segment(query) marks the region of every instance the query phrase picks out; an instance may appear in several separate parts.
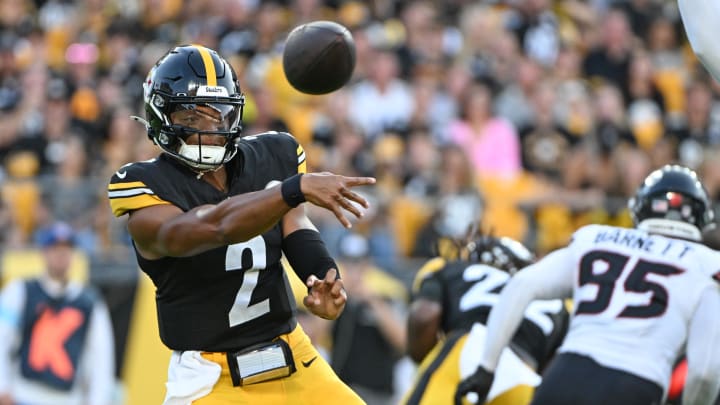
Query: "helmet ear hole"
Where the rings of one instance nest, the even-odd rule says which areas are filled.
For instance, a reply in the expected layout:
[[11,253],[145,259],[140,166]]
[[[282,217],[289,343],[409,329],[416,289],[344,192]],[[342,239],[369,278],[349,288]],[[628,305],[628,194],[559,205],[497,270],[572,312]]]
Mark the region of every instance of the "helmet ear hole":
[[170,140],[167,134],[162,132],[157,136],[157,139],[160,144],[164,146],[168,146],[170,142]]
[[165,102],[164,98],[160,95],[158,94],[154,94],[152,98],[152,101],[153,105],[159,109],[163,109],[165,106]]

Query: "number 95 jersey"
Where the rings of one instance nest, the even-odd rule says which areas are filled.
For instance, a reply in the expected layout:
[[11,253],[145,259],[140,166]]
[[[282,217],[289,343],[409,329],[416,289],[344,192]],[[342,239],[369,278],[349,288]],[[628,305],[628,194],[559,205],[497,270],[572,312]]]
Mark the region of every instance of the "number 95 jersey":
[[[235,350],[288,333],[296,326],[295,302],[281,262],[282,231],[279,222],[268,231],[245,242],[217,248],[189,257],[166,257],[155,260],[147,260],[136,254],[140,267],[152,280],[156,287],[156,301],[160,335],[164,344],[173,350],[192,350],[223,352]],[[186,212],[200,205],[218,203],[232,196],[264,189],[273,181],[281,181],[299,172],[305,172],[305,155],[303,149],[288,133],[266,133],[240,139],[238,154],[226,166],[228,173],[228,193],[218,190],[200,178],[196,173],[167,155],[161,154],[158,158],[123,166],[112,178],[108,187],[108,195],[114,215],[121,216],[131,211],[158,204],[172,204]]]
[[569,246],[552,253],[542,261],[543,267],[537,269],[540,273],[545,269],[564,274],[568,281],[567,289],[572,287],[574,310],[567,336],[558,352],[571,352],[589,356],[603,366],[623,370],[655,382],[665,388],[670,378],[671,368],[684,349],[690,323],[701,296],[708,289],[718,290],[717,280],[720,267],[720,253],[695,242],[652,234],[638,230],[599,225],[590,225],[577,230]]

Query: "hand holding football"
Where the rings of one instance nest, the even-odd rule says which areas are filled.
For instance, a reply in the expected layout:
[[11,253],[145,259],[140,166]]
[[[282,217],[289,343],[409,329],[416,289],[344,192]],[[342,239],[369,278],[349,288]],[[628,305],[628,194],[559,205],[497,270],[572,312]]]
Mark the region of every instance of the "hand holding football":
[[351,77],[355,66],[356,57],[354,40],[348,29],[337,23],[329,21],[315,21],[298,26],[288,34],[283,53],[283,66],[286,77],[291,85],[300,92],[317,95],[329,93],[338,89],[347,83]]

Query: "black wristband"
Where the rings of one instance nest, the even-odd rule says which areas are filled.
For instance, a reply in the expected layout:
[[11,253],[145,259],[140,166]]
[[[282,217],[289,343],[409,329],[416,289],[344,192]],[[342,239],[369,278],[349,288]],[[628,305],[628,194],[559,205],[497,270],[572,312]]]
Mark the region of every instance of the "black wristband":
[[284,200],[290,207],[296,207],[300,204],[306,201],[304,195],[301,190],[301,178],[304,173],[299,173],[285,180],[281,184],[281,193]]

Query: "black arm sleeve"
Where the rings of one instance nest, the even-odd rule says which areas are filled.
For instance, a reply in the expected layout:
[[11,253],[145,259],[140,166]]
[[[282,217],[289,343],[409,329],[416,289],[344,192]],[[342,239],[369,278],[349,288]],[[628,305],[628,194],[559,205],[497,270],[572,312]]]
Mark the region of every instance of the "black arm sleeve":
[[[320,235],[317,231],[308,229],[300,229],[292,233],[283,239],[282,245],[282,249],[289,263],[301,280],[305,282],[310,275],[314,274],[320,279],[324,278],[328,270],[332,268],[337,269],[337,265],[329,253]],[[340,278],[339,269],[336,278]]]

